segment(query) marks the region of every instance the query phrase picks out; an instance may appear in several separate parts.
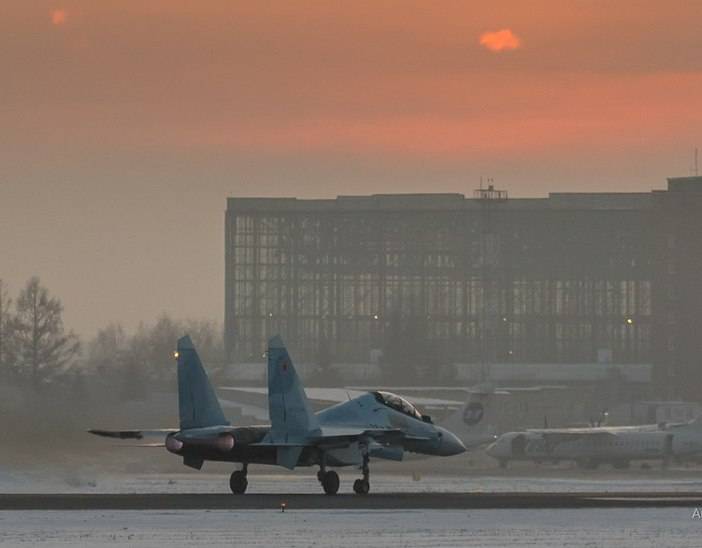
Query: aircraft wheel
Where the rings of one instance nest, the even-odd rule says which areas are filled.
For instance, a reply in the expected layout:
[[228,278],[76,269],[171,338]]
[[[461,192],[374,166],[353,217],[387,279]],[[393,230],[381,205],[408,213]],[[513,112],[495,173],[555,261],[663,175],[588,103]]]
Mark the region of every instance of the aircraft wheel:
[[231,491],[235,494],[244,494],[247,488],[248,484],[247,476],[244,472],[240,471],[235,471],[231,474],[230,481],[230,485]]
[[370,487],[369,482],[364,479],[356,479],[353,485],[353,489],[355,493],[360,495],[364,495],[368,494]]
[[334,471],[327,471],[324,475],[322,482],[322,486],[325,494],[330,495],[336,495],[338,491],[339,487],[339,478],[338,474]]

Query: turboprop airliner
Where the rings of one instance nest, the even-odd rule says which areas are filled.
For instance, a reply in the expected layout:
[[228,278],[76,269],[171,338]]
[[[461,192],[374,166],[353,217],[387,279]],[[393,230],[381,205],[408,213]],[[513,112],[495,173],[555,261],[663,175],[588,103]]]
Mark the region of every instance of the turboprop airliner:
[[269,340],[267,355],[268,406],[270,425],[258,426],[234,426],[227,421],[190,337],[186,336],[178,340],[176,352],[180,425],[176,430],[90,430],[95,435],[124,439],[140,439],[149,434],[166,435],[164,445],[168,451],[182,458],[184,465],[200,470],[206,460],[239,463],[242,467],[231,474],[230,487],[234,494],[244,494],[248,485],[248,466],[260,464],[281,466],[291,470],[299,466],[319,466],[317,477],[326,495],[335,495],[339,488],[339,477],[332,467],[359,466],[363,475],[352,484],[354,492],[361,495],[368,493],[370,488],[370,459],[377,458],[400,461],[406,452],[437,456],[449,456],[463,453],[466,449],[460,439],[450,431],[434,424],[428,415],[424,415],[408,400],[387,391],[366,392],[313,414],[292,361],[280,337],[276,336]]
[[626,427],[600,427],[528,430],[520,432],[511,432],[501,435],[494,443],[487,447],[486,452],[498,461],[501,467],[506,467],[509,462],[523,460],[541,462],[558,462],[564,460],[574,461],[581,467],[595,469],[601,464],[610,464],[617,468],[627,468],[633,460],[662,460],[666,462],[673,458],[680,460],[702,455],[702,416],[692,421],[684,423],[632,426]]

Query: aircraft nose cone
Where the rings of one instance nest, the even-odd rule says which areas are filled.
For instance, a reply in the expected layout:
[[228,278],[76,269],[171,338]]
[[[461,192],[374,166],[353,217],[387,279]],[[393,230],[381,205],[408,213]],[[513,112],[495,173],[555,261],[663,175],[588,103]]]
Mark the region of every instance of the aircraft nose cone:
[[440,455],[443,456],[450,456],[460,454],[466,451],[466,448],[462,441],[454,434],[442,428],[441,432]]

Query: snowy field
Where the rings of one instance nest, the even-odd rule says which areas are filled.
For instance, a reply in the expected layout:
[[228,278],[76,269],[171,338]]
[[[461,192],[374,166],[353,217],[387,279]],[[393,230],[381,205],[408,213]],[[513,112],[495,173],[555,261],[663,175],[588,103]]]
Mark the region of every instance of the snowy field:
[[[702,520],[693,519],[694,508],[672,508],[557,510],[451,510],[313,511],[289,509],[283,514],[278,509],[259,511],[0,511],[0,547],[75,546],[186,547],[206,544],[210,548],[222,546],[356,547],[363,546],[492,546],[571,547],[620,546],[631,547],[701,547]],[[680,473],[601,473],[568,477],[567,473],[550,471],[541,476],[512,474],[499,476],[411,475],[376,474],[372,476],[372,492],[486,492],[663,491],[667,492],[702,491],[702,476],[695,471]],[[80,473],[12,472],[0,472],[0,492],[50,493],[213,493],[228,493],[227,473],[131,474]],[[286,474],[249,473],[250,493],[320,493],[319,484],[311,470]],[[341,492],[349,492],[357,473],[352,470],[342,470]]]
[[[688,474],[671,476],[631,474],[595,474],[589,477],[583,476],[569,477],[565,473],[539,476],[518,475],[500,476],[481,475],[467,476],[371,474],[371,492],[533,492],[652,491],[675,492],[702,492],[702,473],[692,472]],[[162,474],[109,474],[84,472],[73,472],[0,473],[0,493],[229,493],[228,474],[196,473]],[[249,473],[249,493],[320,493],[321,489],[315,475],[316,468],[288,474]],[[356,470],[339,470],[341,481],[340,492],[352,492],[353,481],[359,476]]]
[[694,509],[669,508],[663,509],[518,510],[432,511],[277,511],[153,511],[77,512],[67,511],[0,512],[0,547],[59,546],[93,547],[98,546],[163,547],[176,548],[203,545],[213,548],[222,546],[278,546],[295,547],[328,546],[337,548],[367,546],[399,547],[404,546],[491,546],[576,547],[610,546],[625,547],[699,547],[702,522],[691,517]]

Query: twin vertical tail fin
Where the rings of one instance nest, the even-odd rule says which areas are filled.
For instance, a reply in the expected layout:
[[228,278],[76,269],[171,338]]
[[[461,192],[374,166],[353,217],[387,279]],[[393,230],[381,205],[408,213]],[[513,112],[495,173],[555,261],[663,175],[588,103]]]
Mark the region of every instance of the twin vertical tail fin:
[[180,426],[181,430],[195,428],[224,425],[229,424],[222,411],[215,393],[211,385],[190,337],[186,335],[178,340],[177,347],[177,365]]
[[271,422],[270,441],[276,443],[297,443],[302,441],[312,432],[319,428],[317,419],[312,411],[301,382],[283,342],[280,336],[275,336],[268,341],[268,383],[269,413]]
[[[266,441],[270,445],[277,445],[277,463],[291,469],[295,467],[308,436],[319,430],[318,420],[312,411],[299,378],[288,353],[280,337],[276,336],[269,340],[268,353],[268,377],[269,409],[271,428]],[[211,384],[190,338],[186,336],[178,340],[177,353],[180,426],[181,430],[214,426],[228,425]]]

